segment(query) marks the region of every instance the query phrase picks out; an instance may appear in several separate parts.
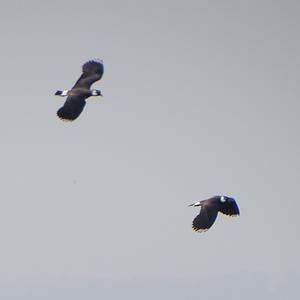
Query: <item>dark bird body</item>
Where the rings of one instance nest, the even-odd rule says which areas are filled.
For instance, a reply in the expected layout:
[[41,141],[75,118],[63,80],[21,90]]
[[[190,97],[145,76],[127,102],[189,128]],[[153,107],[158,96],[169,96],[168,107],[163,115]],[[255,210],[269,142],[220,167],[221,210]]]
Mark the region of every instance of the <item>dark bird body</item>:
[[102,61],[92,60],[85,63],[82,68],[82,74],[75,84],[71,90],[57,91],[54,95],[64,96],[68,96],[63,106],[57,112],[58,117],[65,121],[72,121],[76,119],[80,115],[84,108],[86,104],[85,100],[91,96],[102,96],[101,91],[99,90],[91,90],[90,88],[93,83],[101,79],[104,73],[104,69]]
[[201,232],[206,231],[213,225],[219,212],[229,216],[237,216],[240,214],[239,209],[234,199],[226,196],[214,196],[214,197],[204,200],[195,203],[190,205],[195,207],[200,206],[201,208],[200,212],[193,221],[193,230]]

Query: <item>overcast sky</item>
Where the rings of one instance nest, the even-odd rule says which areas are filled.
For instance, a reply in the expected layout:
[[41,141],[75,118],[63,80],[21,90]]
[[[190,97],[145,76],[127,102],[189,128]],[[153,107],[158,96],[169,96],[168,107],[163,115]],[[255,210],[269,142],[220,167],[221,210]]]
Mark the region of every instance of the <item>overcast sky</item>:
[[[299,173],[300,168],[299,115],[300,78],[299,1],[83,1],[2,1],[0,5],[1,75],[2,88],[0,118],[1,126],[0,299],[11,300],[152,299],[237,299],[290,300],[299,298]],[[104,98],[89,99],[82,115],[73,123],[62,122],[55,114],[65,99],[54,96],[55,90],[70,89],[81,74],[81,65],[90,58],[103,58],[105,68],[104,77],[93,86],[102,91]],[[224,194],[236,198],[241,210],[240,218],[218,217],[213,227],[206,233],[195,233],[190,226],[199,210],[186,205],[217,194]]]

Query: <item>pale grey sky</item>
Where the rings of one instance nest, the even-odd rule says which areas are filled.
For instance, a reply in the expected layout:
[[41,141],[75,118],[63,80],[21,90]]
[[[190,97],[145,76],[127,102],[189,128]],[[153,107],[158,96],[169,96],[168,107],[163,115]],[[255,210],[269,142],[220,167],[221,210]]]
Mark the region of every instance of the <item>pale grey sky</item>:
[[[196,299],[298,299],[299,265],[299,154],[300,62],[299,21],[300,3],[296,1],[84,1],[15,1],[1,1],[0,8],[2,105],[0,114],[2,145],[1,149],[0,272],[0,298],[5,300],[70,299]],[[103,58],[105,67],[104,79],[94,85],[105,95],[102,100],[90,100],[81,116],[73,123],[64,123],[55,116],[63,100],[53,95],[56,89],[69,89],[79,77],[82,63],[91,58]],[[220,216],[208,233],[199,234],[192,231],[191,224],[199,210],[186,205],[216,194],[223,194],[235,197],[240,207],[241,217],[232,219]]]

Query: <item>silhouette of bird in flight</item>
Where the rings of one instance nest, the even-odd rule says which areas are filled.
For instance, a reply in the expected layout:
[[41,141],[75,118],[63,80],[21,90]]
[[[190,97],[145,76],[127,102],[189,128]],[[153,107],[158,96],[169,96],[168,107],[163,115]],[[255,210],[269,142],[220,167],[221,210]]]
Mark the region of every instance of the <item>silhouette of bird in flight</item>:
[[214,223],[219,212],[229,216],[238,216],[240,213],[236,201],[232,198],[225,196],[214,196],[214,197],[194,203],[190,205],[195,207],[199,206],[201,207],[200,212],[193,221],[192,227],[194,231],[200,232],[207,231]]
[[62,97],[67,96],[67,98],[64,104],[57,112],[58,117],[64,121],[72,121],[76,119],[80,115],[84,108],[86,104],[85,100],[91,96],[102,96],[101,91],[94,89],[90,89],[91,85],[102,78],[104,72],[104,68],[102,60],[91,60],[82,65],[82,73],[80,77],[72,88],[71,90],[67,90],[61,91],[59,90],[54,94]]

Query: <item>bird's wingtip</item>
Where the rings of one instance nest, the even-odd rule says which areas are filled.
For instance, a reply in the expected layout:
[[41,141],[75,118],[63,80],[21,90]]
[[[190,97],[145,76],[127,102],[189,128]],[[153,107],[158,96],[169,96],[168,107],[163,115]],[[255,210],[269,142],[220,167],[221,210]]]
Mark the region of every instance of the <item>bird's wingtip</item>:
[[200,228],[198,228],[194,226],[192,226],[192,228],[195,232],[199,232],[199,233],[208,231],[209,228],[204,228],[206,229]]

